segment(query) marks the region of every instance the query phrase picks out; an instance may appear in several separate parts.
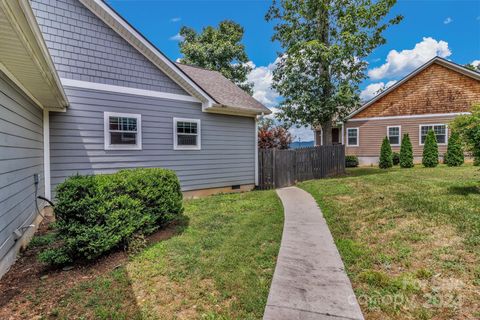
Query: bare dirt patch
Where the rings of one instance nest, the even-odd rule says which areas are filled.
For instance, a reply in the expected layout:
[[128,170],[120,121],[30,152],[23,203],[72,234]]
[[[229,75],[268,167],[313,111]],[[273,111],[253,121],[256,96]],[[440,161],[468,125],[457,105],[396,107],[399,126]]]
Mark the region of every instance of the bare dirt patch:
[[[105,274],[122,266],[128,261],[128,254],[121,250],[114,252],[94,263],[75,265],[73,269],[68,270],[58,269],[53,269],[37,260],[37,255],[45,247],[39,246],[30,246],[22,253],[17,261],[8,272],[0,281],[0,319],[4,320],[11,319],[39,319],[46,315],[54,314],[56,307],[69,291],[81,284]],[[147,238],[147,244],[153,243],[170,238],[175,234],[177,229],[175,224],[171,224],[166,228],[155,233]],[[47,217],[40,226],[35,236],[43,236],[53,231],[48,228],[52,220]]]

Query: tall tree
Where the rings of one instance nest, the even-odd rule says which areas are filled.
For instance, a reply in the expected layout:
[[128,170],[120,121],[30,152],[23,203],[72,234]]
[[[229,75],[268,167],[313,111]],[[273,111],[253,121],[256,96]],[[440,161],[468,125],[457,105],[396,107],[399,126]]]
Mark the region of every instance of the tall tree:
[[465,67],[471,70],[478,72],[480,72],[480,63],[475,65],[473,64],[466,64]]
[[474,164],[480,166],[480,104],[475,104],[471,110],[471,114],[459,116],[454,119],[450,126],[453,131],[458,133],[466,145],[468,151],[471,151],[474,157]]
[[253,92],[253,83],[247,81],[247,76],[252,69],[248,62],[249,60],[245,50],[245,46],[241,43],[244,33],[243,27],[234,21],[227,20],[219,22],[218,28],[210,26],[203,28],[202,32],[198,33],[193,29],[189,27],[183,26],[179,33],[183,40],[179,43],[180,51],[183,55],[180,62],[218,71],[251,95]]
[[331,127],[333,118],[342,118],[359,105],[359,83],[366,78],[367,63],[363,60],[377,47],[386,42],[382,34],[390,25],[399,23],[403,17],[397,16],[385,21],[385,17],[397,0],[275,0],[266,15],[267,21],[276,21],[274,40],[278,40],[285,51],[279,55],[279,61],[273,73],[273,87],[284,98],[280,106],[279,118],[292,124],[316,127],[322,125],[324,144],[332,144]]

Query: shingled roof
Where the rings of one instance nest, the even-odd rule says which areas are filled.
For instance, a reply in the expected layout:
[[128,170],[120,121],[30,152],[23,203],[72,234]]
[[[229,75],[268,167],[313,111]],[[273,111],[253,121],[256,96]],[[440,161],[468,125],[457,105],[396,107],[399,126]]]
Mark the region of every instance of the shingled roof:
[[271,114],[270,110],[232,82],[221,74],[221,72],[213,71],[198,67],[179,63],[175,64],[217,102],[221,106],[231,109],[235,109],[240,112],[262,114]]

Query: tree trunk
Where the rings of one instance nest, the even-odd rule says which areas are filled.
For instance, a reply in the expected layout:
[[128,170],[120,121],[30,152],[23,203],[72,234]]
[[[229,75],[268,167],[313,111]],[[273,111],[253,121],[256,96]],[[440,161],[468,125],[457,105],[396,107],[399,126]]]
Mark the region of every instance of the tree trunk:
[[321,124],[322,130],[322,141],[324,146],[328,145],[332,145],[332,123],[331,121],[327,121],[327,122]]

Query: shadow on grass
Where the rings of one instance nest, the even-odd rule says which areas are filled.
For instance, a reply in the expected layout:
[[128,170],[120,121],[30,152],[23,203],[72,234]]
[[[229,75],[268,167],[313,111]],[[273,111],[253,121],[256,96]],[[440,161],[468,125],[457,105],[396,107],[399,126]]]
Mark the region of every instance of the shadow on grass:
[[480,182],[479,185],[461,186],[453,186],[448,188],[448,192],[452,194],[458,195],[462,195],[466,196],[472,194],[480,194]]
[[[142,319],[142,312],[133,289],[132,282],[125,268],[130,256],[126,251],[119,248],[94,262],[77,262],[72,269],[54,269],[38,261],[37,254],[49,244],[28,246],[17,262],[0,281],[0,319],[35,318],[53,318],[120,319]],[[147,247],[179,235],[185,231],[189,224],[189,218],[182,214],[173,221],[145,238]],[[46,226],[40,227],[36,237],[44,237],[53,231]]]
[[387,170],[374,167],[359,167],[357,168],[347,168],[346,171],[346,177],[357,177],[371,175],[375,175],[388,173],[392,170]]

